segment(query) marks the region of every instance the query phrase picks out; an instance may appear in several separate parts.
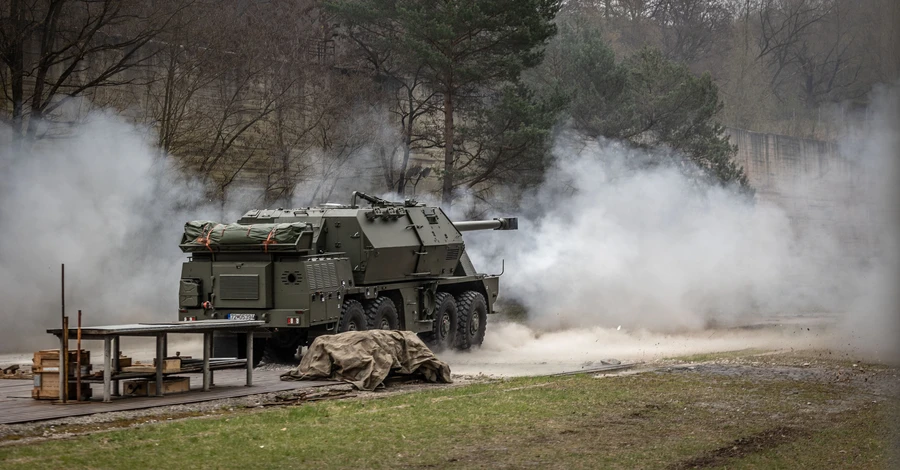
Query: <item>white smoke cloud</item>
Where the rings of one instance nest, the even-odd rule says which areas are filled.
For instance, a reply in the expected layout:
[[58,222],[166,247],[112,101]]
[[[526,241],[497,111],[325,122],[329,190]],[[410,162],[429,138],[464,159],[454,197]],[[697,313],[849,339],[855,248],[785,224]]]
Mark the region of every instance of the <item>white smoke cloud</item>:
[[731,320],[751,306],[759,291],[778,289],[776,272],[783,272],[791,249],[781,241],[790,236],[789,220],[780,212],[770,207],[756,207],[742,195],[717,186],[697,186],[676,168],[667,166],[636,169],[628,163],[644,156],[643,150],[634,150],[614,142],[577,143],[567,139],[558,142],[555,151],[557,162],[539,191],[522,205],[542,215],[520,221],[518,233],[496,245],[497,254],[507,259],[506,293],[519,299],[530,309],[532,325],[542,328],[625,325],[631,328],[647,328],[670,331],[703,328],[712,320]]
[[87,324],[175,320],[177,313],[177,281],[184,256],[177,247],[184,221],[216,216],[218,209],[202,206],[202,190],[196,183],[182,178],[148,141],[144,130],[126,123],[112,114],[92,113],[86,121],[71,128],[68,137],[41,140],[26,149],[18,149],[8,128],[3,130],[4,141],[0,142],[0,317],[0,352],[27,350],[55,344],[43,330],[59,327],[60,303],[60,264],[66,263],[66,308],[73,326],[77,309],[83,309]]
[[[467,244],[477,266],[495,266],[505,258],[506,274],[501,281],[501,296],[521,302],[528,310],[527,324],[536,331],[558,331],[573,328],[623,328],[661,333],[696,331],[712,326],[736,325],[817,312],[841,316],[847,334],[839,334],[836,342],[883,357],[896,352],[896,304],[892,296],[896,279],[896,231],[880,211],[889,206],[887,188],[894,187],[888,167],[895,161],[897,144],[896,119],[896,92],[880,96],[882,103],[893,103],[879,109],[873,122],[855,141],[847,140],[842,147],[844,167],[829,177],[801,172],[779,190],[812,207],[823,192],[828,194],[827,217],[797,218],[797,212],[763,196],[752,202],[731,189],[695,183],[674,166],[634,165],[649,160],[647,152],[608,141],[587,141],[571,134],[559,137],[554,148],[555,164],[538,190],[520,202],[519,231],[505,234],[471,234]],[[867,243],[847,245],[848,226]]]
[[[623,326],[623,330],[666,334],[757,320],[764,316],[827,311],[844,315],[842,344],[865,345],[876,352],[896,351],[896,228],[888,223],[863,226],[878,249],[874,260],[847,251],[839,236],[827,227],[799,227],[782,207],[767,201],[753,203],[725,188],[697,185],[672,166],[636,167],[630,163],[648,158],[646,153],[614,142],[585,142],[573,136],[563,136],[553,149],[557,160],[542,186],[518,204],[520,217],[519,232],[467,233],[467,247],[481,271],[497,271],[503,258],[507,260],[501,295],[521,302],[529,309],[528,327],[533,331],[558,331],[572,328],[598,331]],[[42,330],[57,326],[59,311],[59,264],[66,263],[69,314],[83,308],[91,324],[174,319],[181,253],[177,246],[183,221],[203,218],[231,220],[252,204],[205,205],[199,185],[181,177],[146,139],[146,133],[109,114],[96,113],[64,139],[45,139],[26,151],[13,150],[7,129],[0,129],[0,310],[0,351],[34,349],[36,337],[53,346]],[[860,163],[847,173],[858,189],[844,211],[851,215],[882,205],[897,181],[888,179],[896,169],[896,93],[884,93],[878,117],[857,138],[845,141],[842,151]],[[793,182],[799,195],[823,189],[822,182],[800,180]],[[825,191],[842,190],[841,178],[825,182]],[[362,152],[370,170],[378,162],[367,149]],[[500,339],[490,334],[485,350]],[[871,183],[858,185],[858,178],[871,179]],[[533,333],[536,342],[548,336]]]

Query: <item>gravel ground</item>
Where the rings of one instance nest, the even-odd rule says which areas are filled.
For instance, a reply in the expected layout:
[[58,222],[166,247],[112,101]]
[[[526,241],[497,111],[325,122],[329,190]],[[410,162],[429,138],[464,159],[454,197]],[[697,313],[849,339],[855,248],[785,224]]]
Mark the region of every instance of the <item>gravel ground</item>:
[[[148,425],[163,421],[219,416],[234,412],[259,410],[311,396],[329,399],[350,397],[362,399],[375,398],[400,393],[409,393],[437,387],[458,386],[492,380],[482,376],[472,376],[453,375],[453,384],[434,384],[415,380],[411,381],[389,380],[387,387],[371,392],[354,391],[352,385],[344,384],[291,391],[284,391],[208,401],[135,410],[121,411],[20,424],[0,425],[0,446],[17,444],[48,439],[58,439],[115,429]],[[288,364],[264,364],[259,367],[266,370],[289,370],[292,366]]]

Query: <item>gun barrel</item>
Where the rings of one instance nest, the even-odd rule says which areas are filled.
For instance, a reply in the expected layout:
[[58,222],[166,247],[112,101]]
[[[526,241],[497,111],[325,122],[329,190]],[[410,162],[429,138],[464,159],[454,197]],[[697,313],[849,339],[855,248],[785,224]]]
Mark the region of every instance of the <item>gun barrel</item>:
[[492,220],[466,221],[455,222],[454,225],[460,232],[480,230],[517,230],[517,218],[513,217],[506,217],[504,218],[496,218]]

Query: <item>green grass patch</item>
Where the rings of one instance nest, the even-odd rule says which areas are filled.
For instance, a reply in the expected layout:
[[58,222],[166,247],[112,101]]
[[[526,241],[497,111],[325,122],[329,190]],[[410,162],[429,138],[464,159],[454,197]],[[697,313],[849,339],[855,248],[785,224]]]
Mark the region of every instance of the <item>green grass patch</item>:
[[849,387],[785,380],[755,381],[740,377],[707,375],[686,371],[601,378],[586,376],[528,378],[355,400],[329,401],[261,411],[244,411],[215,418],[189,419],[88,435],[73,439],[0,447],[0,467],[5,469],[32,468],[330,468],[476,467],[491,468],[675,468],[702,465],[737,467],[839,468],[885,466],[891,435],[896,440],[896,428],[889,427],[888,413],[897,407],[896,401],[859,400],[859,391]]

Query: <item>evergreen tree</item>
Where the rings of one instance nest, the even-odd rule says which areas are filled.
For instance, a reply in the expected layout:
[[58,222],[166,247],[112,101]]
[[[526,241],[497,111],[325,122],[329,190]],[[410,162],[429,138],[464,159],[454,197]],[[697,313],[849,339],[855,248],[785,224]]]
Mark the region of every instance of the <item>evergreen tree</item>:
[[658,50],[646,48],[620,62],[603,40],[599,29],[580,18],[560,18],[560,33],[547,48],[545,61],[528,76],[528,80],[542,95],[562,94],[569,100],[565,110],[568,125],[587,136],[625,140],[642,147],[664,147],[677,151],[671,154],[684,156],[693,165],[681,165],[691,176],[724,184],[737,184],[746,190],[749,184],[743,169],[735,161],[736,147],[731,145],[723,127],[715,120],[723,106],[716,87],[709,75],[695,76],[683,65],[667,60]]
[[545,43],[557,31],[553,21],[562,0],[332,0],[327,6],[351,27],[361,28],[369,33],[371,44],[392,55],[411,73],[421,71],[431,89],[440,94],[443,119],[442,145],[444,149],[442,183],[442,201],[446,206],[452,202],[459,146],[455,119],[458,108],[468,105],[467,99],[485,89],[516,81],[523,70],[540,63]]

